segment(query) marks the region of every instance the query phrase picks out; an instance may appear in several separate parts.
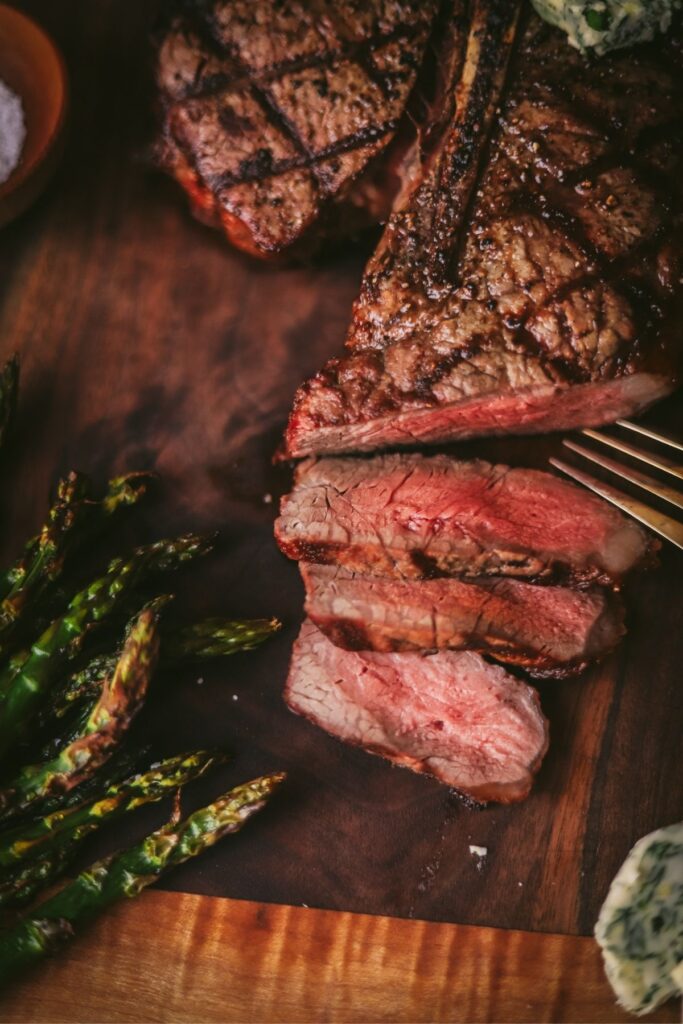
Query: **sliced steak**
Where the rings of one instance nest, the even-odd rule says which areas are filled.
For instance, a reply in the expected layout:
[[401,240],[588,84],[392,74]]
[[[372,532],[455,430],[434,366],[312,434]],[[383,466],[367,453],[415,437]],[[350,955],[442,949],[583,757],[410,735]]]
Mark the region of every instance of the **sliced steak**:
[[302,563],[300,567],[306,588],[306,615],[338,646],[350,650],[389,652],[449,649],[475,651],[524,668],[538,678],[558,678],[575,674],[613,649],[624,634],[622,602],[604,590],[579,591],[561,587],[541,587],[510,579],[493,578],[469,582],[452,579],[406,581],[364,576],[339,567]]
[[157,63],[157,78],[164,114],[160,161],[188,192],[196,216],[221,228],[233,244],[257,256],[273,256],[299,242],[333,205],[346,199],[349,210],[362,201],[362,192],[351,192],[372,159],[392,140],[421,63],[438,0],[344,0],[338,4],[329,0],[189,0],[162,34]]
[[527,9],[517,23],[518,3],[507,0],[474,0],[472,27],[454,114],[432,154],[404,194],[365,273],[343,354],[300,388],[285,438],[285,457],[360,450],[490,434],[531,433],[605,423],[641,409],[675,389],[680,369],[683,293],[681,271],[681,120],[683,96],[678,31],[652,44],[589,61],[567,44],[566,37]]
[[477,801],[515,802],[527,796],[548,745],[547,723],[541,711],[537,693],[532,688],[471,652],[427,654],[372,654],[344,651],[332,644],[311,622],[305,622],[294,648],[284,697],[290,708],[341,739],[414,770],[427,773]]
[[647,560],[657,544],[634,522],[585,490],[545,472],[473,461],[461,462],[444,455],[405,453],[362,458],[345,457],[307,460],[297,467],[294,490],[282,499],[281,512],[274,529],[281,550],[292,559],[343,565],[352,570],[383,576],[418,579],[450,575],[467,577],[506,576],[547,583],[570,581],[582,583],[618,581],[631,569]]

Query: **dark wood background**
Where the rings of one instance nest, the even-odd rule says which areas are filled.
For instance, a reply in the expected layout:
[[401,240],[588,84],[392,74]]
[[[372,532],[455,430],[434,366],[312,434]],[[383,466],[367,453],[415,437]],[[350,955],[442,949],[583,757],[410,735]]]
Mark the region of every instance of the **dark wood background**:
[[[0,356],[22,353],[22,397],[15,448],[3,467],[2,554],[7,560],[43,516],[50,490],[59,474],[75,466],[103,481],[114,471],[154,467],[163,477],[163,491],[141,514],[138,539],[190,528],[221,529],[219,553],[177,582],[182,604],[194,614],[279,615],[287,627],[267,648],[208,669],[164,678],[145,728],[156,753],[216,743],[236,751],[234,762],[193,791],[196,801],[263,770],[287,767],[291,780],[278,802],[239,836],[168,878],[167,887],[190,892],[438,920],[570,933],[589,933],[610,880],[633,842],[650,829],[683,817],[681,774],[683,611],[680,600],[681,554],[666,547],[658,571],[634,580],[629,592],[629,637],[614,658],[578,681],[543,685],[542,702],[551,723],[551,747],[531,797],[521,806],[468,811],[443,786],[341,745],[287,711],[281,700],[290,647],[301,617],[302,591],[295,566],[281,558],[271,537],[277,499],[288,485],[290,470],[269,465],[297,384],[340,347],[371,239],[327,255],[310,266],[278,270],[261,266],[232,253],[217,235],[192,221],[177,188],[149,166],[152,131],[148,36],[156,4],[82,0],[32,0],[20,6],[43,23],[62,45],[71,74],[72,108],[65,158],[48,192],[28,214],[0,234]],[[558,439],[519,440],[459,447],[515,462],[542,465]],[[89,857],[162,819],[158,807],[90,844]],[[683,432],[680,403],[674,398],[650,413],[649,420]],[[488,858],[479,869],[468,844],[488,847]]]

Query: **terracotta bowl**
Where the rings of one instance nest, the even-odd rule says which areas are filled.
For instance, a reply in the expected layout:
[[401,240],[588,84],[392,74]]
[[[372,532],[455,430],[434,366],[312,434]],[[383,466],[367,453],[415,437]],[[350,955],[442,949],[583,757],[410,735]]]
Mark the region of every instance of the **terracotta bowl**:
[[19,164],[7,180],[0,185],[0,227],[22,213],[41,193],[59,161],[67,108],[68,92],[66,69],[61,54],[50,38],[31,18],[4,4],[0,4],[0,77],[22,100],[27,133]]

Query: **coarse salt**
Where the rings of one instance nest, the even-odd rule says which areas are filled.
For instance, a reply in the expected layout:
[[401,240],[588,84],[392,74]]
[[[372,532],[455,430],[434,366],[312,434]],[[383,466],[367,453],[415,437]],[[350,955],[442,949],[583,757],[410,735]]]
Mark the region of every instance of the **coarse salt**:
[[14,171],[19,163],[26,136],[26,127],[22,102],[19,96],[10,89],[4,82],[0,79],[0,184],[4,183]]
[[476,866],[479,871],[481,871],[483,867],[488,854],[488,849],[487,847],[471,844],[473,845],[469,845],[469,852],[475,859]]

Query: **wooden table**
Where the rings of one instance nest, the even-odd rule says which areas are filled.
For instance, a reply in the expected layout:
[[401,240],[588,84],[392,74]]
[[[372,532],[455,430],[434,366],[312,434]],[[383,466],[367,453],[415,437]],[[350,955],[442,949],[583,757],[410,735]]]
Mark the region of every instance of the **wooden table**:
[[[178,582],[179,606],[192,614],[279,615],[284,632],[264,649],[201,672],[165,681],[143,729],[156,754],[216,744],[236,751],[235,761],[193,788],[193,803],[267,769],[287,768],[290,782],[276,802],[243,833],[169,877],[165,887],[107,915],[54,963],[19,984],[0,1001],[1,1020],[538,1020],[619,1021],[590,932],[610,880],[635,839],[654,827],[683,817],[680,765],[683,641],[679,554],[665,550],[660,569],[637,580],[628,595],[630,636],[614,657],[579,681],[540,687],[551,725],[552,745],[530,800],[517,807],[468,811],[443,787],[341,745],[287,712],[280,699],[290,648],[301,617],[302,591],[295,568],[280,556],[271,538],[274,509],[291,476],[270,463],[295,387],[340,346],[370,241],[328,254],[311,266],[272,270],[232,254],[218,236],[192,221],[175,186],[148,166],[153,127],[147,47],[155,2],[32,0],[23,6],[50,29],[63,48],[71,74],[72,112],[65,159],[46,196],[0,236],[0,356],[22,353],[22,399],[13,451],[3,469],[3,557],[8,560],[44,514],[48,493],[60,473],[77,466],[99,480],[124,469],[155,468],[164,480],[160,495],[115,537],[114,547],[186,529],[221,529],[225,541],[215,556]],[[522,439],[457,449],[542,466],[558,439]],[[87,849],[88,860],[159,823],[167,809],[152,808],[96,838]],[[671,400],[650,413],[651,422],[683,430],[679,401]],[[677,1008],[671,1005],[649,1020],[676,1020]],[[468,845],[488,847],[480,869]]]

